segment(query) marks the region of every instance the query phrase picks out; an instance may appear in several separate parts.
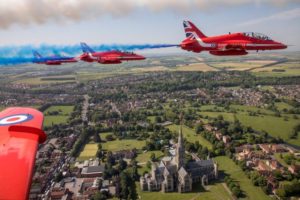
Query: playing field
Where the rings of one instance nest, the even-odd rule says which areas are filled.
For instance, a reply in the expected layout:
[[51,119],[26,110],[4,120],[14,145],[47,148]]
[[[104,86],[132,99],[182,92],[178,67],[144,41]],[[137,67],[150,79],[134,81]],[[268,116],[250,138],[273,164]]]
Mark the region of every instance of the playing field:
[[242,191],[244,191],[247,197],[240,199],[251,200],[270,200],[271,198],[266,195],[262,190],[260,187],[256,187],[252,185],[251,180],[247,178],[247,177],[240,167],[235,164],[232,160],[225,156],[220,156],[213,159],[218,163],[219,169],[221,172],[229,175],[236,181],[240,184]]
[[80,154],[78,158],[76,159],[80,161],[87,160],[91,158],[95,158],[97,153],[98,148],[98,144],[86,144],[83,150]]
[[211,67],[204,63],[193,63],[195,64],[183,65],[176,68],[176,71],[200,71],[204,72],[213,71],[218,71],[218,70],[212,67]]

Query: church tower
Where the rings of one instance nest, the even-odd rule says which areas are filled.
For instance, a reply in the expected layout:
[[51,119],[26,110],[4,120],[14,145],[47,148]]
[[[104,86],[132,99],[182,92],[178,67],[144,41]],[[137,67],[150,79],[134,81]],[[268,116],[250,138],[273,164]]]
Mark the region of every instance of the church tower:
[[184,167],[184,159],[185,151],[183,139],[182,132],[182,128],[183,118],[181,113],[181,119],[180,119],[181,121],[178,139],[178,142],[176,150],[176,154],[175,161],[177,166],[177,170],[179,170],[183,165]]

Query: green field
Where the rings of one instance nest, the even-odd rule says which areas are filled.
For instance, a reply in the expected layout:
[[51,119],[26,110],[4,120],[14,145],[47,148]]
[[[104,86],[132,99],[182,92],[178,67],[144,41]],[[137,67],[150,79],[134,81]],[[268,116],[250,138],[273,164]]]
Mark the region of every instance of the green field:
[[[183,126],[183,137],[187,139],[190,142],[194,143],[195,141],[199,141],[199,143],[203,146],[209,148],[207,149],[212,149],[212,145],[204,138],[200,135],[197,135],[194,130],[186,126]],[[166,127],[172,131],[178,133],[180,126],[178,125],[171,125]]]
[[169,193],[155,192],[141,191],[139,186],[141,185],[137,184],[137,191],[142,200],[163,200],[167,199],[174,200],[231,200],[232,198],[225,188],[223,187],[222,183],[213,183],[207,186],[210,189],[206,191],[198,184],[194,184],[193,187],[193,191],[188,193],[179,193],[175,192]]
[[138,149],[142,149],[142,147],[144,147],[146,143],[146,141],[131,140],[127,140],[125,139],[123,140],[116,140],[107,142],[102,144],[102,148],[108,151],[112,151],[127,150],[135,148]]
[[142,153],[138,154],[137,158],[135,159],[140,163],[145,163],[150,160],[150,157],[152,153],[154,153],[156,157],[157,158],[158,158],[164,155],[163,152],[159,151],[149,151],[145,153]]
[[214,159],[218,164],[220,172],[221,171],[229,175],[240,184],[242,191],[244,191],[246,195],[245,200],[270,200],[271,198],[266,195],[262,190],[260,187],[256,187],[252,185],[251,180],[247,178],[247,177],[240,167],[235,164],[232,160],[225,156],[215,157]]
[[[73,111],[74,107],[75,106],[52,106],[50,107],[44,111],[45,117],[44,122],[44,126],[50,126],[58,124],[62,124],[67,123],[70,113]],[[54,112],[52,111],[56,111],[60,113],[57,115],[48,115],[48,112]]]
[[280,137],[286,141],[286,142],[300,146],[300,136],[296,139],[289,139],[289,135],[292,131],[295,125],[296,126],[299,122],[299,120],[289,117],[288,121],[284,121],[284,117],[277,117],[268,115],[250,116],[247,113],[243,112],[239,112],[235,114],[234,113],[218,112],[201,112],[200,114],[203,116],[208,116],[214,118],[218,117],[219,115],[223,116],[225,120],[230,121],[234,121],[235,117],[240,121],[243,125],[252,127],[253,129],[261,131],[263,130],[268,132],[271,136],[276,137]]
[[95,158],[97,153],[98,148],[98,144],[94,144],[96,143],[92,144],[86,144],[83,150],[80,154],[78,158],[76,159],[80,161],[91,159],[89,158]]

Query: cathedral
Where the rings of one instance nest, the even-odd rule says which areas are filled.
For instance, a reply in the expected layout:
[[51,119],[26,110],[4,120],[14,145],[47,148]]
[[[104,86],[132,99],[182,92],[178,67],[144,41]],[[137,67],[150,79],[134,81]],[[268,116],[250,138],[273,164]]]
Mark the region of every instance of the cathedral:
[[140,178],[140,186],[143,191],[153,191],[172,192],[176,191],[180,193],[188,192],[192,191],[192,184],[200,182],[203,186],[204,185],[208,184],[209,179],[210,180],[216,179],[218,175],[218,170],[217,165],[214,161],[210,159],[206,160],[201,160],[199,159],[189,162],[185,165],[184,162],[185,152],[182,129],[182,125],[179,132],[178,141],[176,147],[176,151],[175,155],[165,157],[158,163],[152,163],[152,168],[150,173],[145,175]]

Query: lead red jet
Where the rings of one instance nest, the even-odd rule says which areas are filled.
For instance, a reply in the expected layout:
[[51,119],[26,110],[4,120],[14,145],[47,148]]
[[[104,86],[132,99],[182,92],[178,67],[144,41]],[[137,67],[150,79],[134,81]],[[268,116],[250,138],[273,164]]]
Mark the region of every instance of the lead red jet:
[[123,62],[121,61],[126,61],[143,60],[146,58],[142,56],[131,52],[124,52],[116,50],[103,52],[96,52],[85,43],[81,43],[81,46],[83,53],[80,57],[79,55],[80,60],[87,62],[97,62],[103,64],[119,64]]
[[15,107],[16,108],[9,108],[1,112],[0,113],[0,200],[23,200],[28,199],[29,190],[30,188],[35,159],[37,148],[39,143],[43,143],[46,139],[46,134],[41,129],[43,122],[43,114],[35,109]]
[[180,45],[183,50],[191,51],[197,53],[204,51],[208,51],[210,54],[218,56],[234,56],[247,55],[249,51],[253,50],[254,51],[274,50],[285,49],[287,48],[287,45],[277,42],[273,40],[267,36],[259,33],[249,32],[251,33],[241,33],[243,32],[235,33],[231,33],[223,35],[208,37],[201,32],[192,22],[188,21],[184,21],[183,24],[186,34],[186,38]]

